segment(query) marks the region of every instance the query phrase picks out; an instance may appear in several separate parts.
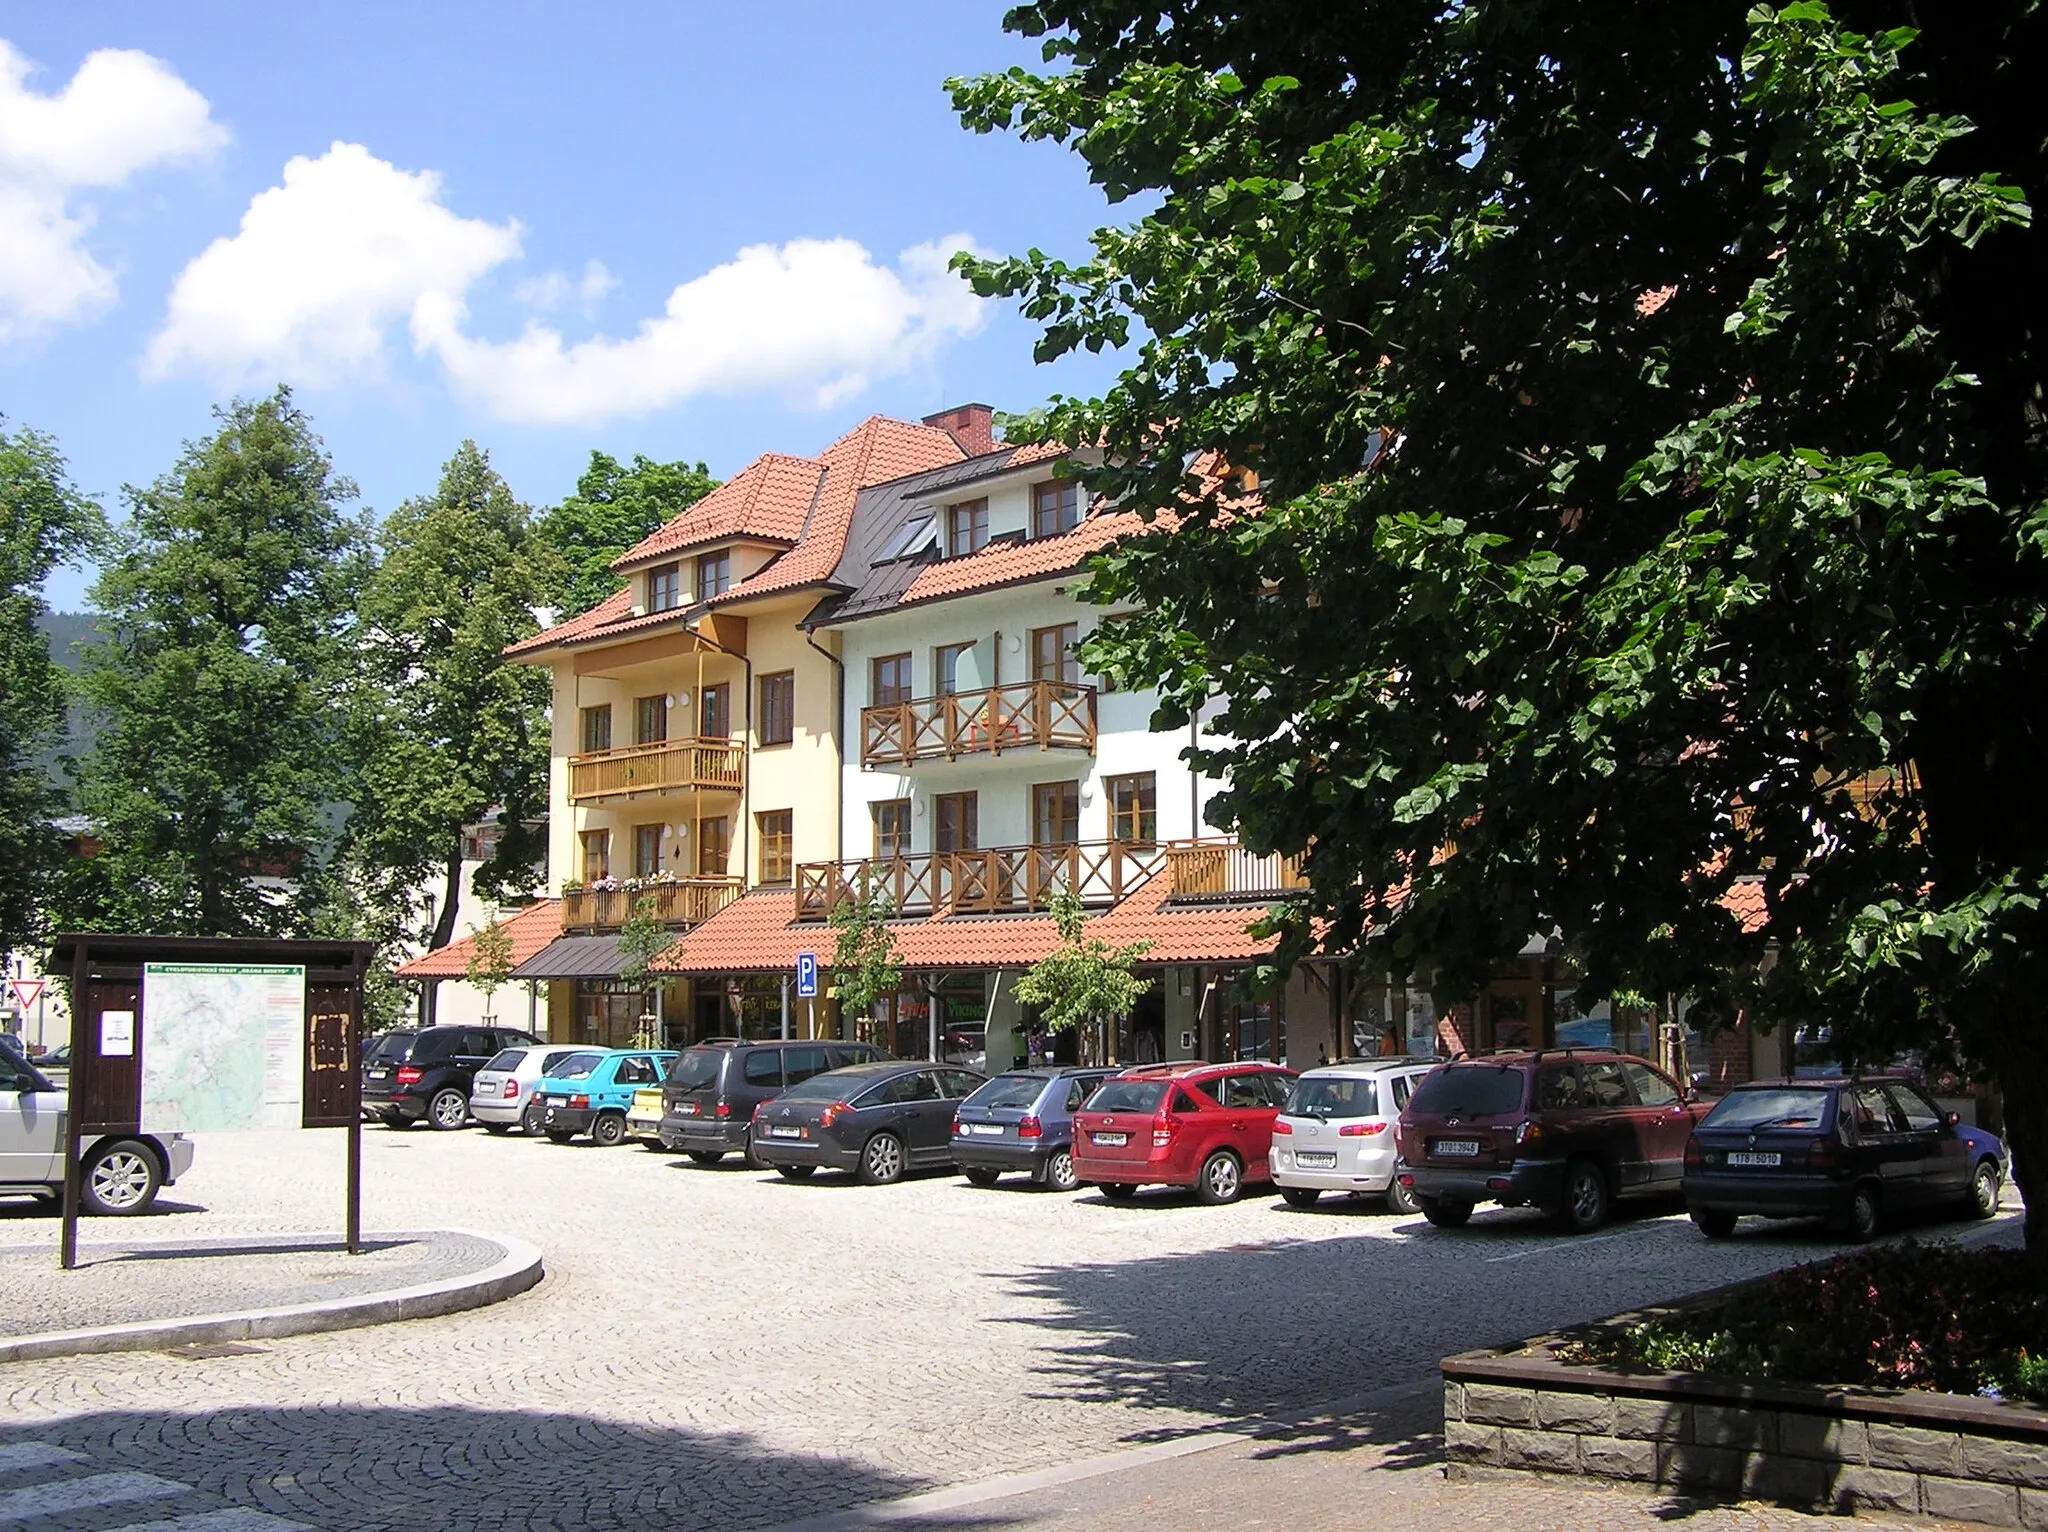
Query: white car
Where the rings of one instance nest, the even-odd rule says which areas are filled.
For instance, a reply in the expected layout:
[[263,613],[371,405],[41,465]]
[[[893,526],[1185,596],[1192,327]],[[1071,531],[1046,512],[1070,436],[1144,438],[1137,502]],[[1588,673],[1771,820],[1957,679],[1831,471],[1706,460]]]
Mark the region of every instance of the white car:
[[520,1125],[535,1082],[560,1062],[575,1053],[592,1051],[588,1046],[554,1045],[525,1045],[500,1049],[474,1076],[470,1099],[470,1113],[493,1134],[503,1134]]
[[[60,1125],[68,1096],[32,1065],[9,1051],[0,1050],[0,1193],[27,1193],[48,1198],[62,1197],[63,1149]],[[192,1164],[194,1147],[181,1133],[97,1135],[81,1144],[81,1194],[84,1211],[109,1215],[131,1215],[148,1211],[162,1186],[174,1183]]]
[[1418,1210],[1412,1196],[1396,1180],[1395,1124],[1415,1085],[1438,1065],[1435,1059],[1400,1057],[1346,1061],[1305,1071],[1295,1083],[1286,1106],[1275,1122],[1269,1152],[1269,1171],[1288,1205],[1311,1207],[1325,1191],[1384,1195],[1391,1210],[1408,1215]]

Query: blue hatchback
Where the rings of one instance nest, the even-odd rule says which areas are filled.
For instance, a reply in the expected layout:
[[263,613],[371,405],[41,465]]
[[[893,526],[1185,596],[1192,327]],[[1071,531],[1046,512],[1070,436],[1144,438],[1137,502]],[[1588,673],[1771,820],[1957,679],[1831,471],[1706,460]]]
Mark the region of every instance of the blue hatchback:
[[974,1185],[993,1185],[1003,1172],[1026,1172],[1042,1186],[1068,1192],[1078,1185],[1071,1158],[1073,1115],[1099,1084],[1119,1071],[1105,1068],[1048,1067],[1007,1072],[988,1081],[960,1104],[953,1120],[951,1145],[953,1158]]
[[622,1142],[626,1135],[626,1118],[636,1090],[659,1086],[677,1055],[675,1050],[589,1049],[573,1053],[535,1083],[528,1111],[528,1129],[537,1126],[555,1143],[565,1143],[587,1131],[595,1144],[610,1146]]

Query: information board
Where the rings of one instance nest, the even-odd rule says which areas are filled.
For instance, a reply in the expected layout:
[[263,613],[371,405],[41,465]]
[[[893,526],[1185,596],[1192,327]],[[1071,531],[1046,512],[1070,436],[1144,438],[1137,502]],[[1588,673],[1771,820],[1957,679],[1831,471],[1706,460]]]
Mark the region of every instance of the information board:
[[148,1041],[142,1059],[140,1121],[144,1131],[181,1132],[300,1127],[302,1114],[306,1052],[306,969],[298,965],[149,963],[143,969],[143,1006]]

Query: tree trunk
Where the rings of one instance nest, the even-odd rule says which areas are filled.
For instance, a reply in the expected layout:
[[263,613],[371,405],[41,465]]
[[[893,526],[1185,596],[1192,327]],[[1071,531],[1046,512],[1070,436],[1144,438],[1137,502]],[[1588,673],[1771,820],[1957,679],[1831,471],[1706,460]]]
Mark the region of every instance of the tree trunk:
[[443,900],[429,944],[430,950],[438,950],[450,944],[459,911],[462,873],[462,850],[459,838],[447,858],[445,873],[445,884]]
[[2001,1040],[1991,1064],[2003,1098],[2010,1176],[2025,1202],[2024,1229],[2027,1249],[2037,1258],[2048,1262],[2048,1052],[2033,1042],[2032,1030],[2015,1020],[1997,1033]]

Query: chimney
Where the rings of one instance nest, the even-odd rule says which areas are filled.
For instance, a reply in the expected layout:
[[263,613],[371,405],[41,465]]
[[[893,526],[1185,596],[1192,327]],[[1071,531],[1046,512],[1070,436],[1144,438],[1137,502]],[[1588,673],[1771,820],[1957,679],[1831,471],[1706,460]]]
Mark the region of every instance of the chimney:
[[946,431],[967,456],[979,456],[995,450],[992,406],[980,403],[968,403],[923,417],[923,424]]

